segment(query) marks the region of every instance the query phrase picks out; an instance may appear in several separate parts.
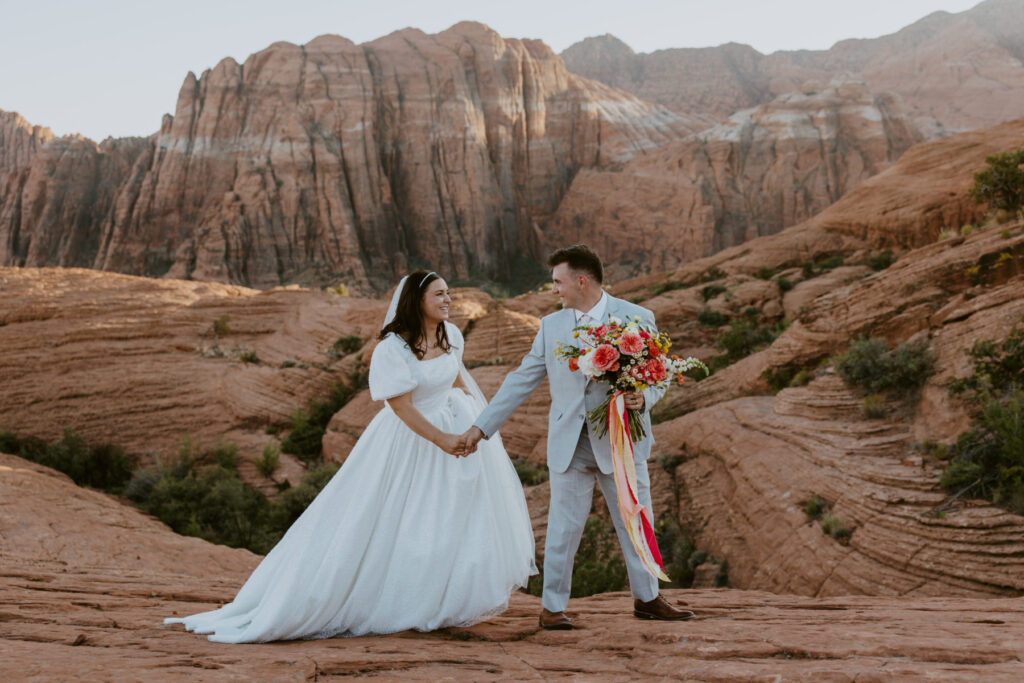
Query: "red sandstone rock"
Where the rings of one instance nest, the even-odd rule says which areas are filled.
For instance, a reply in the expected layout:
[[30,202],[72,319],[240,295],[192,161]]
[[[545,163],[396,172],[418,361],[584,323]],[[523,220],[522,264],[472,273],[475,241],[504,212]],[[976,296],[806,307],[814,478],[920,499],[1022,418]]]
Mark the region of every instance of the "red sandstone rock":
[[816,215],[854,187],[888,167],[914,143],[916,134],[893,97],[874,95],[860,83],[839,79],[813,94],[790,93],[757,108],[736,113],[728,121],[632,161],[621,168],[581,170],[544,233],[547,247],[586,240],[610,261],[610,272],[617,279],[644,272],[668,269],[763,235],[771,234]]
[[250,553],[177,536],[161,524],[101,494],[78,489],[60,475],[10,456],[0,455],[0,553],[0,595],[3,599],[0,674],[6,681],[66,678],[71,670],[77,680],[250,678],[289,681],[338,675],[467,680],[539,680],[570,675],[595,681],[667,679],[722,681],[767,679],[808,680],[887,677],[916,679],[1012,681],[1018,679],[1024,650],[1024,604],[1019,600],[988,600],[957,597],[830,597],[817,599],[733,590],[665,591],[671,601],[683,601],[700,616],[688,623],[647,622],[632,618],[629,594],[611,593],[571,601],[569,611],[582,628],[567,632],[546,632],[537,627],[538,598],[515,593],[507,612],[470,628],[352,639],[334,639],[237,646],[211,643],[176,626],[163,626],[162,618],[210,609],[231,599],[258,559]]

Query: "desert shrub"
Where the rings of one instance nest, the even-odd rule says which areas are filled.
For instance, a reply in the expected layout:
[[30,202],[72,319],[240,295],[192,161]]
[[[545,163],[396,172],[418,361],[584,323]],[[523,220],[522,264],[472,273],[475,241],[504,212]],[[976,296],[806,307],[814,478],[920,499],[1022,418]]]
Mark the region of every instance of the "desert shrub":
[[781,366],[769,368],[762,373],[762,377],[764,378],[775,393],[787,388],[804,386],[809,383],[813,376],[810,369],[796,365],[783,365]]
[[260,362],[259,358],[257,354],[254,350],[250,349],[246,349],[241,351],[239,355],[239,360],[244,363],[251,364],[257,364]]
[[1014,387],[1024,387],[1024,328],[1016,326],[1003,341],[987,340],[977,340],[967,352],[973,371],[969,376],[952,380],[949,385],[950,394],[959,395],[970,403],[978,405],[979,401],[993,394],[997,395],[1009,393]]
[[692,541],[685,536],[678,522],[670,517],[664,517],[655,523],[655,530],[658,546],[662,554],[664,572],[670,579],[672,587],[685,588],[692,587],[694,578],[694,570],[697,565],[691,565],[691,558],[697,549]]
[[1017,327],[1002,341],[978,340],[968,352],[974,372],[971,376],[957,379],[950,383],[950,393],[961,396],[968,404],[972,417],[971,429],[960,434],[949,451],[950,459],[941,481],[942,486],[951,492],[968,492],[991,501],[1020,515],[1024,515],[1024,329]]
[[712,266],[703,273],[701,277],[701,282],[710,282],[727,277],[727,273],[717,266]]
[[725,352],[712,358],[709,364],[712,370],[720,369],[733,363],[770,344],[785,328],[785,323],[777,323],[773,325],[760,325],[751,315],[732,322],[729,328],[720,335],[715,343],[715,347]]
[[209,541],[236,547],[245,547],[258,552],[265,552],[269,547],[265,528],[269,504],[265,497],[242,482],[235,472],[219,465],[200,465],[182,474],[171,469],[164,470],[160,479],[153,484],[148,495],[139,503],[142,509],[160,519],[178,533],[203,538]]
[[65,473],[77,484],[111,492],[120,492],[132,477],[132,470],[137,460],[135,456],[127,454],[120,446],[109,444],[88,445],[81,435],[73,429],[65,428],[60,439],[51,443],[34,437],[20,438],[9,432],[0,433],[0,450]]
[[214,321],[212,328],[216,338],[228,335],[230,332],[230,318],[228,314],[223,314]]
[[329,286],[325,287],[323,291],[327,293],[334,294],[341,296],[346,296],[346,297],[350,295],[350,290],[348,286],[344,283],[339,283],[333,287]]
[[809,520],[818,520],[828,509],[828,503],[822,498],[820,496],[814,495],[804,503],[804,511]]
[[896,259],[891,249],[885,249],[885,250],[870,257],[868,261],[868,264],[871,269],[875,271],[881,271],[886,269],[894,263]]
[[890,349],[887,340],[879,338],[855,340],[846,353],[833,358],[833,365],[846,384],[859,387],[872,394],[891,393],[901,396],[909,396],[919,390],[934,371],[935,355],[924,341],[911,343],[903,342],[894,349]]
[[702,287],[702,294],[705,301],[711,300],[727,290],[727,286],[720,284],[710,284]]
[[307,409],[298,408],[293,412],[291,422],[291,431],[281,445],[282,451],[294,455],[307,462],[318,461],[321,457],[323,436],[330,419],[353,397],[354,391],[345,384],[340,382],[332,385],[327,397],[312,400]]
[[1009,239],[1011,236],[1011,232],[1008,228],[1004,228],[1001,232],[1000,234],[1003,239]]
[[363,345],[362,339],[356,335],[346,335],[338,338],[334,343],[332,348],[337,352],[343,355],[347,355],[358,351]]
[[264,447],[260,458],[257,462],[257,468],[262,475],[269,478],[277,468],[279,464],[281,451],[279,442],[275,440],[270,440]]
[[870,394],[864,397],[862,404],[862,414],[869,419],[876,419],[883,418],[886,413],[885,397],[880,394]]
[[1018,150],[987,156],[985,160],[988,168],[974,174],[974,185],[969,192],[978,203],[987,203],[992,210],[1018,211],[1024,204],[1024,171],[1021,167],[1024,163],[1024,148]]
[[298,485],[283,490],[271,507],[269,518],[270,537],[275,543],[298,518],[337,472],[340,467],[337,463],[328,463],[306,473]]
[[599,593],[623,590],[627,585],[627,574],[624,561],[621,556],[617,535],[611,523],[592,516],[586,523],[575,559],[572,581],[571,598],[583,597]]
[[780,277],[775,280],[782,292],[786,292],[792,290],[795,284],[789,279],[785,277]]
[[543,466],[539,467],[526,458],[516,458],[513,462],[516,472],[523,486],[535,486],[549,480],[549,474],[547,468]]
[[711,327],[719,327],[729,323],[729,317],[722,313],[711,309],[704,309],[697,315],[697,320],[703,325]]
[[968,223],[961,227],[960,234],[965,237],[970,235],[977,229],[976,225]]
[[815,264],[818,269],[823,270],[831,270],[844,265],[844,258],[840,255],[832,255]]
[[764,280],[770,280],[778,274],[779,269],[765,266],[761,266],[755,273],[755,277]]
[[652,295],[657,296],[672,291],[688,288],[688,284],[682,282],[670,280],[665,281],[652,285],[648,288]]
[[842,518],[831,512],[826,512],[821,519],[821,528],[824,533],[842,542],[847,540],[852,536],[852,532],[848,528]]

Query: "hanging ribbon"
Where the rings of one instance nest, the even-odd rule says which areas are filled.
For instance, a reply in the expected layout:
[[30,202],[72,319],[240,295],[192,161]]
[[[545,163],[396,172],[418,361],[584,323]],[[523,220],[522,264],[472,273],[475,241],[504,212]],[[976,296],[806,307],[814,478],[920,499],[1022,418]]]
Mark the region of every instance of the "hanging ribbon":
[[650,518],[650,510],[639,503],[637,495],[636,473],[632,442],[630,435],[623,392],[617,391],[612,395],[608,405],[608,432],[620,515],[628,531],[629,536],[637,553],[645,567],[651,575],[666,582],[670,580],[662,571],[663,563]]

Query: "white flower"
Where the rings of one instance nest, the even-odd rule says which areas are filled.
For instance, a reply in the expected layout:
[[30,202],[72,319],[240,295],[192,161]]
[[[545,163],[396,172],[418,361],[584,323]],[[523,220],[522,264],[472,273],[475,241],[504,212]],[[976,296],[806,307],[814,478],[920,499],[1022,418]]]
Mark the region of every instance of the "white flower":
[[620,318],[613,316],[609,316],[609,324],[612,324],[620,326],[622,325],[622,321]]
[[583,373],[587,377],[592,379],[598,374],[592,360],[593,354],[589,353],[579,356],[578,363],[579,371]]

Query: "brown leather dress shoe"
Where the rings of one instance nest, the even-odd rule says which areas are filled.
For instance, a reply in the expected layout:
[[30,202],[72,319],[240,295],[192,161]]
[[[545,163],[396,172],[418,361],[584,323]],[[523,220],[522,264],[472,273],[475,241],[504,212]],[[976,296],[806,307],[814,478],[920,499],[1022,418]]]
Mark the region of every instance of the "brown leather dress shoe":
[[679,621],[692,619],[696,616],[692,611],[680,609],[672,605],[659,594],[656,598],[648,602],[644,602],[638,599],[634,599],[634,616],[641,619]]
[[539,627],[550,630],[570,630],[574,628],[573,623],[563,612],[552,612],[543,607],[539,619]]

